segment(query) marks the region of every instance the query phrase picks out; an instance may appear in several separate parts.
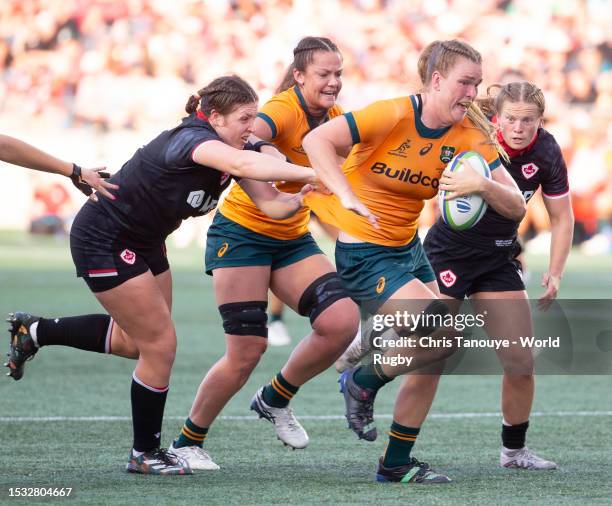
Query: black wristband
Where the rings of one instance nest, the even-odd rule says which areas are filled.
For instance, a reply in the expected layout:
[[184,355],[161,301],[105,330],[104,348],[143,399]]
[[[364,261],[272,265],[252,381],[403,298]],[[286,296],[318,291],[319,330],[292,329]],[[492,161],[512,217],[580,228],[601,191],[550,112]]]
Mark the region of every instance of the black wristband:
[[93,193],[93,189],[89,185],[83,181],[81,177],[82,171],[81,167],[74,163],[73,164],[73,170],[71,175],[69,176],[74,186],[87,196],[91,195]]
[[252,148],[259,152],[261,152],[261,148],[264,146],[268,146],[273,147],[273,148],[278,150],[277,146],[270,142],[266,141],[260,140],[251,145],[254,147]]
[[69,177],[74,181],[75,178],[80,182],[82,172],[82,168],[76,164],[74,163],[72,164],[73,168],[72,174]]

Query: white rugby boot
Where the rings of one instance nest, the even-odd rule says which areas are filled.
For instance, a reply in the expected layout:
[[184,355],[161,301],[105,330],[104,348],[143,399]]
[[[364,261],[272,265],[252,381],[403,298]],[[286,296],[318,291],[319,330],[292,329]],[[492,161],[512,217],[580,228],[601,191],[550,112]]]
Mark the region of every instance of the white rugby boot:
[[518,449],[508,449],[503,446],[500,455],[500,464],[502,467],[516,469],[539,470],[552,470],[557,468],[557,464],[555,462],[547,460],[538,456],[532,451],[525,447]]
[[212,459],[208,453],[202,448],[198,446],[186,446],[178,448],[174,447],[174,441],[168,450],[168,452],[178,457],[189,464],[190,468],[194,471],[214,470],[218,470],[221,468]]
[[277,438],[286,445],[294,449],[303,449],[309,444],[309,438],[306,432],[296,418],[290,407],[280,408],[274,407],[267,405],[263,399],[263,391],[264,387],[261,387],[254,396],[251,402],[250,409],[258,413],[259,418],[263,418],[273,423],[275,427]]
[[280,320],[276,320],[268,325],[268,344],[271,346],[285,346],[291,343],[291,337],[284,322]]

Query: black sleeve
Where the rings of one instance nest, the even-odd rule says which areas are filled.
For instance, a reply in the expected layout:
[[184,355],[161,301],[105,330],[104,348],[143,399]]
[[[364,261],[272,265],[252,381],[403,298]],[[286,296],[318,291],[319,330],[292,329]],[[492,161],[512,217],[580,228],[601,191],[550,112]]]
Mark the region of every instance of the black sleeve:
[[194,151],[201,143],[212,140],[221,140],[215,133],[202,129],[191,129],[187,128],[179,131],[168,143],[165,154],[164,161],[168,167],[177,168],[193,166],[194,162],[192,157]]
[[569,191],[568,177],[566,165],[560,148],[556,142],[554,142],[551,152],[551,163],[548,170],[546,179],[542,180],[542,192],[545,197],[553,198],[565,196]]

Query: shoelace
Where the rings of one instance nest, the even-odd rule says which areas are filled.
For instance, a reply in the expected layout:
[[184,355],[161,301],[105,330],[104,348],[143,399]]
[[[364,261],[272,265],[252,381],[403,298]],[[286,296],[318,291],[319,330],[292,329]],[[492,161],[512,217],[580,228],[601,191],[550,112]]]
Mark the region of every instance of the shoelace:
[[374,411],[373,407],[375,399],[375,396],[368,396],[367,400],[361,400],[358,395],[356,396],[352,394],[349,389],[349,392],[354,398],[362,403],[363,409],[361,413],[350,413],[351,418],[363,419],[366,425],[371,423],[374,421],[373,416]]
[[297,420],[295,418],[293,412],[291,408],[286,408],[286,412],[283,417],[286,420],[283,420],[289,428],[297,430],[298,428]]
[[180,460],[174,455],[169,453],[166,448],[159,448],[153,454],[154,458],[158,459],[165,464],[171,466],[175,466],[180,464]]
[[205,460],[211,459],[210,458],[210,456],[202,448],[194,446],[190,446],[192,447],[187,447],[191,453],[195,455],[199,458]]

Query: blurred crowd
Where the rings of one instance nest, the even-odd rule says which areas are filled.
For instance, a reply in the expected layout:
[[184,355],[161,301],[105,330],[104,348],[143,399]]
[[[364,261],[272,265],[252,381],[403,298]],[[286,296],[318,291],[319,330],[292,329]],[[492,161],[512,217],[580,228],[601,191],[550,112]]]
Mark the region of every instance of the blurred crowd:
[[[292,57],[292,48],[303,35],[323,35],[335,40],[343,52],[345,68],[344,87],[339,100],[345,109],[357,108],[377,99],[406,94],[419,89],[415,66],[421,49],[434,39],[459,37],[468,41],[483,54],[485,74],[481,93],[511,71],[517,71],[543,88],[547,101],[546,125],[561,143],[569,168],[577,223],[576,240],[597,251],[609,249],[612,237],[612,65],[612,10],[607,0],[152,0],[3,0],[0,5],[0,114],[3,133],[17,135],[35,131],[36,125],[80,139],[84,135],[94,138],[101,157],[114,164],[116,132],[122,132],[122,139],[139,138],[131,146],[132,151],[160,129],[172,126],[181,115],[188,95],[219,75],[235,71],[257,88],[263,101],[272,95]],[[532,233],[547,227],[536,210],[528,223]],[[69,142],[61,156],[72,157]]]

